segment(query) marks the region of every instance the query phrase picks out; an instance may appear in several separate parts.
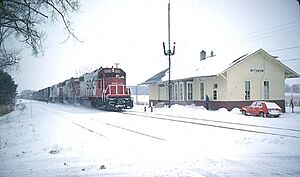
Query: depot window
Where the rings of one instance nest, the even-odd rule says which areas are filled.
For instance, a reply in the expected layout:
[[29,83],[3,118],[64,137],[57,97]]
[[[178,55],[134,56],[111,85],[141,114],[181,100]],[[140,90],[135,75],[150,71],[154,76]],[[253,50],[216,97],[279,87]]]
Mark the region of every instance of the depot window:
[[188,101],[193,100],[193,83],[191,82],[187,82],[187,100],[190,100]]
[[213,85],[213,100],[217,100],[218,98],[218,85],[219,84],[215,83]]
[[182,81],[180,84],[179,82],[179,100],[182,101],[184,100],[184,86]]
[[178,99],[178,83],[175,83],[174,86],[174,100],[177,101]]
[[200,84],[200,99],[203,100],[204,100],[205,91],[204,88],[204,84],[202,81]]
[[245,100],[250,100],[250,90],[251,92],[250,87],[250,81],[245,81]]
[[269,81],[264,81],[264,99],[269,99]]

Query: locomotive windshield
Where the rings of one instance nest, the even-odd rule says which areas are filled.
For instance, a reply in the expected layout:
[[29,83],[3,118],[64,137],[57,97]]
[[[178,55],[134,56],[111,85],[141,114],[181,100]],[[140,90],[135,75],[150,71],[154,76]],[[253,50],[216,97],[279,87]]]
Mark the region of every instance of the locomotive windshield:
[[103,77],[108,78],[112,78],[110,77],[115,78],[125,78],[126,75],[124,71],[123,73],[123,71],[119,69],[109,68],[110,69],[105,69],[99,76],[99,78],[105,78]]
[[124,76],[123,76],[119,73],[108,73],[104,75],[106,76],[106,78],[112,77],[117,78],[124,78]]

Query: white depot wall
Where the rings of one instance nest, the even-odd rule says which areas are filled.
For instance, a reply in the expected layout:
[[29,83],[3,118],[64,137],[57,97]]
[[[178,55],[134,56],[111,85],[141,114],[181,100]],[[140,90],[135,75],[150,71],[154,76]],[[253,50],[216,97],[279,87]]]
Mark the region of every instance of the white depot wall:
[[153,100],[158,100],[158,91],[159,85],[157,84],[153,84],[149,85],[149,98]]
[[250,86],[251,90],[250,95],[250,100],[260,100],[264,99],[264,81],[269,81],[269,88],[270,100],[284,100],[284,71],[283,67],[277,64],[272,58],[268,58],[269,56],[261,52],[257,53],[259,54],[254,55],[238,64],[227,71],[228,93],[228,97],[230,101],[236,101],[245,100],[245,81],[250,81]]

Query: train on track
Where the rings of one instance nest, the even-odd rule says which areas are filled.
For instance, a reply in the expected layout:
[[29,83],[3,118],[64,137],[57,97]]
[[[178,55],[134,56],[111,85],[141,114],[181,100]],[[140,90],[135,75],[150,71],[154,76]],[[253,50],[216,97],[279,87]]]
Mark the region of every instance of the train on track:
[[133,101],[131,97],[131,91],[129,87],[126,87],[126,73],[120,68],[108,67],[104,68],[100,67],[92,72],[84,74],[78,78],[72,78],[65,81],[52,86],[37,91],[32,94],[32,99],[40,101],[63,103],[78,103],[84,105],[107,110],[114,110],[131,109],[133,106]]

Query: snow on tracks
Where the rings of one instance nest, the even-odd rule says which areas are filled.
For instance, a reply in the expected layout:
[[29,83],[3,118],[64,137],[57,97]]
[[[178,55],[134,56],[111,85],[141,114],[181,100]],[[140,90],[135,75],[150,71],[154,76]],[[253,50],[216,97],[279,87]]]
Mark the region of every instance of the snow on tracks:
[[154,136],[144,133],[130,129],[126,128],[116,125],[109,123],[104,122],[102,121],[96,120],[92,118],[90,118],[90,119],[103,124],[116,128],[130,132],[141,135],[152,138],[159,140],[165,141],[165,139]]
[[[147,118],[157,119],[167,121],[192,124],[204,126],[233,130],[246,132],[270,135],[285,137],[300,139],[300,131],[299,129],[295,129],[278,127],[270,126],[266,126],[250,124],[238,123],[226,121],[210,120],[208,119],[198,118],[179,116],[170,115],[153,113],[146,113],[134,111],[127,111],[121,113],[136,116],[141,116]],[[265,130],[268,129],[268,131]],[[249,128],[244,128],[247,127]]]
[[[65,112],[63,115],[59,115],[59,111],[55,111],[51,110],[51,113],[56,115],[56,116],[60,117],[69,122],[75,125],[92,133],[102,137],[107,138],[109,137],[109,133],[108,135],[104,135],[104,133],[100,133],[98,129],[96,128],[90,127],[91,123],[89,123],[82,121],[81,120],[72,118],[72,115],[68,116],[67,117]],[[139,131],[122,126],[106,122],[103,121],[103,120],[90,117],[84,117],[82,118],[88,120],[92,121],[93,126],[96,122],[96,124],[100,124],[118,129],[133,133],[134,134],[139,135],[150,138],[158,140],[165,141],[165,139],[155,136]],[[112,114],[118,113],[119,112],[108,112]]]

